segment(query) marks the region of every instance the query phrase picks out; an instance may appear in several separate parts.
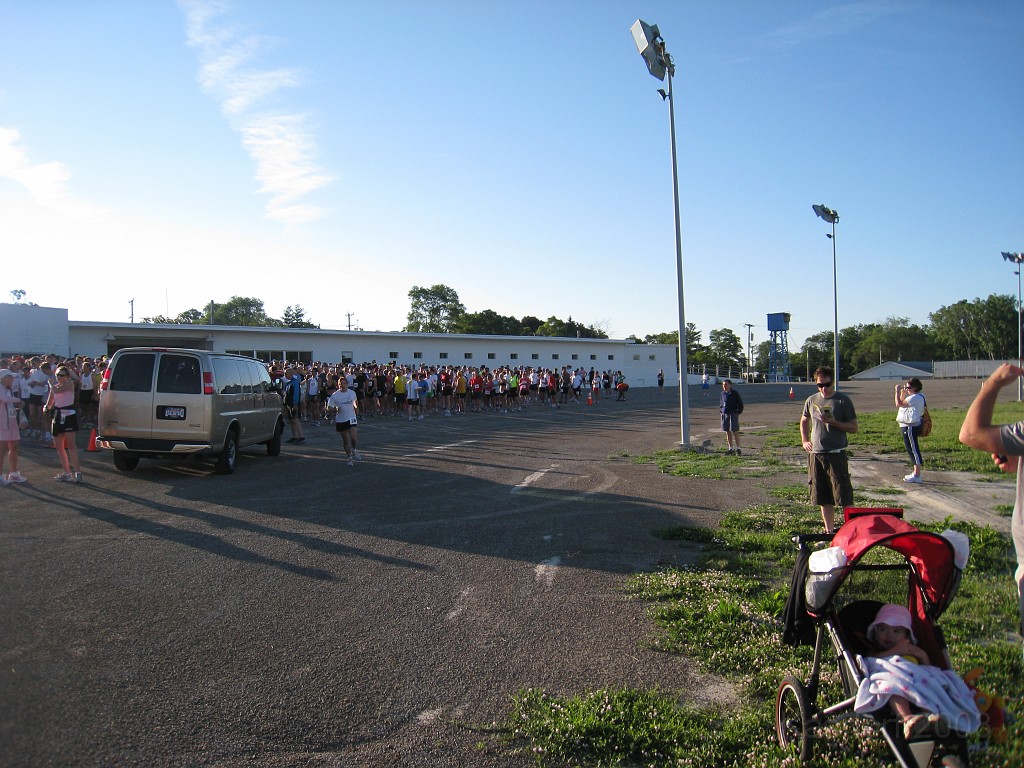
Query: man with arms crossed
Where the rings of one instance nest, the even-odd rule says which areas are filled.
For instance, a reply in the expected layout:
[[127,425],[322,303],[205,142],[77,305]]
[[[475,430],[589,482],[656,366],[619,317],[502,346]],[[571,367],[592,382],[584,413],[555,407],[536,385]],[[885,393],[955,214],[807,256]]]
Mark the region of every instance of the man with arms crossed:
[[832,368],[822,366],[815,371],[814,380],[819,391],[805,401],[800,423],[801,444],[808,453],[808,476],[812,503],[820,506],[826,534],[835,532],[834,511],[837,502],[841,508],[853,505],[853,492],[847,453],[847,434],[859,431],[852,399],[835,391]]
[[983,383],[979,392],[968,411],[958,437],[964,445],[991,453],[994,462],[1002,472],[1016,473],[1016,496],[1011,525],[1012,536],[1018,564],[1015,575],[1017,583],[1021,628],[1024,632],[1024,490],[1021,467],[1021,458],[1024,454],[1024,420],[1013,424],[993,425],[992,419],[994,407],[1000,390],[1024,375],[1024,369],[1010,364],[1003,364]]

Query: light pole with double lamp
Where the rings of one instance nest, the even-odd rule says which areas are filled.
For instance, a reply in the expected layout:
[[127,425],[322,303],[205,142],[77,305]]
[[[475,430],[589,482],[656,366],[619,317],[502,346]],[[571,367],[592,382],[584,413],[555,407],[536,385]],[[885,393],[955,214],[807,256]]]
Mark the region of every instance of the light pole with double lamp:
[[[1024,253],[1016,252],[1018,253],[1002,252],[1002,258],[1015,264],[1017,268],[1015,272],[1018,278],[1017,304],[1018,310],[1018,366],[1023,368],[1022,361],[1024,361],[1024,353],[1022,353],[1022,323],[1021,300],[1021,265],[1024,260]],[[1024,400],[1024,379],[1018,377],[1018,402]]]
[[631,28],[635,43],[651,75],[660,80],[667,80],[667,91],[658,90],[664,101],[668,101],[669,111],[671,164],[673,187],[679,329],[678,350],[680,377],[679,386],[681,439],[680,446],[685,449],[690,448],[688,393],[688,361],[687,357],[680,222],[673,91],[672,80],[674,73],[674,65],[657,26],[637,20]]
[[836,253],[835,224],[840,220],[837,212],[821,204],[816,204],[811,206],[817,216],[832,225],[832,232],[825,235],[832,240],[833,260],[834,321],[834,357],[833,378],[835,389],[839,388],[840,375],[839,360],[838,329],[837,271],[836,266]]

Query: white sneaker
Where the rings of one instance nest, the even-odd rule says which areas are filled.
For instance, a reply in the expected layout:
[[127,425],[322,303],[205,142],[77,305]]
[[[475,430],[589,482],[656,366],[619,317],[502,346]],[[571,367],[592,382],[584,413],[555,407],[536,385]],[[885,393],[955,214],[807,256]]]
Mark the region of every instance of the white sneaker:
[[6,477],[0,476],[0,486],[7,486],[13,484],[13,481],[12,481]]
[[356,461],[361,461],[361,456],[360,452],[356,449],[354,449],[353,452],[353,459]]
[[921,484],[923,481],[922,476],[913,474],[909,474],[903,477],[904,482]]
[[347,466],[352,467],[354,466],[354,460],[350,458],[347,462]]
[[424,415],[419,415],[418,420],[424,420]]
[[7,480],[11,483],[23,483],[27,482],[27,478],[24,477],[20,471],[10,473],[7,477]]

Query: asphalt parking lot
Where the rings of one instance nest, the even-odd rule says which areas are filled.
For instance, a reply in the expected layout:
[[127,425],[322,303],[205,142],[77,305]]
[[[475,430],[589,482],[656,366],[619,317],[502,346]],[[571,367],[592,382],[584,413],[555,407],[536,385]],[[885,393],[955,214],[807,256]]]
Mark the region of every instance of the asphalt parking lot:
[[[2,679],[0,749],[5,765],[454,766],[526,766],[533,761],[495,747],[490,727],[509,713],[511,696],[529,686],[570,694],[601,686],[657,686],[694,700],[729,699],[728,685],[711,683],[684,658],[650,652],[644,643],[654,631],[641,606],[622,597],[621,584],[631,573],[688,561],[690,552],[650,536],[650,530],[682,522],[714,525],[722,511],[765,500],[761,483],[674,479],[625,457],[673,446],[680,436],[676,391],[632,391],[628,400],[504,414],[365,419],[359,428],[363,461],[350,469],[332,427],[307,428],[307,442],[270,459],[261,449],[244,450],[234,476],[218,476],[208,464],[143,461],[134,473],[118,474],[106,452],[83,453],[83,485],[53,482],[58,463],[52,450],[26,445],[21,453],[28,484],[1,488],[0,579]],[[747,422],[768,425],[798,418],[806,384],[789,400],[787,384],[743,387]],[[720,441],[716,400],[693,388],[691,439]],[[960,382],[945,395],[929,384],[931,407],[970,402],[978,382]],[[887,407],[892,385],[881,382],[851,392],[861,408]]]

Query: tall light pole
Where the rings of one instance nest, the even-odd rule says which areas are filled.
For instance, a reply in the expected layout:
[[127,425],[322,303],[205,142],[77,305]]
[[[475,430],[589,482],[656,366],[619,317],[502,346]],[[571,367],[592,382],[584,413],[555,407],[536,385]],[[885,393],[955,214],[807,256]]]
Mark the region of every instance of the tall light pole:
[[743,324],[747,331],[747,383],[751,383],[751,377],[752,361],[751,352],[752,332],[753,324],[747,323]]
[[836,255],[835,224],[839,221],[839,214],[834,210],[828,208],[822,204],[811,205],[816,215],[832,225],[832,233],[825,235],[832,240],[833,260],[834,319],[834,356],[833,377],[835,388],[838,389],[840,378],[838,332],[838,309]]
[[667,79],[667,91],[658,90],[664,101],[668,101],[669,111],[671,166],[672,171],[678,299],[679,355],[680,379],[679,383],[681,447],[687,450],[690,446],[688,392],[688,364],[686,344],[686,329],[684,305],[683,270],[680,223],[673,88],[674,65],[656,25],[649,25],[638,19],[630,29],[639,52],[644,60],[651,75],[661,80]]
[[[1002,252],[1002,257],[1006,260],[1012,262],[1018,266],[1015,272],[1018,278],[1017,304],[1018,308],[1018,366],[1023,368],[1022,361],[1024,361],[1024,353],[1022,353],[1022,326],[1021,293],[1021,265],[1024,260],[1024,253],[1016,253]],[[1024,401],[1024,379],[1018,378],[1018,401]]]

